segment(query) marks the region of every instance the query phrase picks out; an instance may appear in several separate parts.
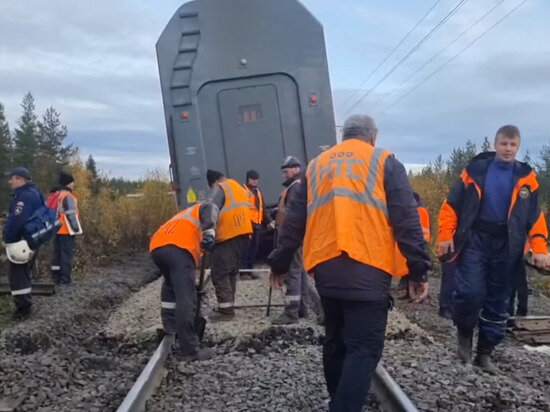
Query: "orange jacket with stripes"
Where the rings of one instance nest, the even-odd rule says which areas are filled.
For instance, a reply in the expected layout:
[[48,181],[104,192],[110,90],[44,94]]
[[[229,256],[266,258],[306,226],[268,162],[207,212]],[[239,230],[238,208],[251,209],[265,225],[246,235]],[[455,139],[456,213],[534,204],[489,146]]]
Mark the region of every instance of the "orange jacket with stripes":
[[199,212],[200,204],[196,204],[178,213],[160,227],[151,238],[149,248],[150,252],[162,246],[172,245],[188,251],[193,257],[196,266],[198,266],[199,259],[201,254],[200,249],[200,243],[202,239],[201,226]]
[[[489,164],[495,157],[495,152],[485,152],[475,157],[463,171],[457,182],[452,186],[439,214],[438,242],[453,240],[455,248],[454,254],[445,256],[443,260],[454,260],[464,245],[480,210],[483,196],[483,184]],[[528,164],[516,161],[514,172],[515,183],[508,214],[508,233],[509,249],[512,254],[520,256],[523,251],[526,242],[530,243],[534,254],[546,254],[548,232],[545,218],[538,204],[538,183],[536,175]]]

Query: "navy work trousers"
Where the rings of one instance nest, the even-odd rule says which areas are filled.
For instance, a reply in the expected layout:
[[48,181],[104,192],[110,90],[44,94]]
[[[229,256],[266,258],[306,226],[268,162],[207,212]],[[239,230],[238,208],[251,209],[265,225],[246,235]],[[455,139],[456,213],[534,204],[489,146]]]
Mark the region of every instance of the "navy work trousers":
[[195,283],[195,262],[188,251],[172,245],[168,245],[152,250],[151,255],[155,264],[159,269],[164,277],[161,292],[161,316],[164,329],[168,333],[175,333],[180,350],[182,355],[192,355],[196,353],[199,347],[199,340],[195,328],[195,321],[197,305],[197,295]]
[[485,349],[490,350],[504,339],[506,323],[508,316],[508,304],[511,290],[512,272],[516,259],[511,258],[506,236],[492,236],[486,233],[473,231],[460,255],[455,273],[456,289],[453,295],[453,319],[460,335],[471,337],[477,324],[479,328],[479,336],[478,349]]
[[361,411],[370,387],[371,380],[383,350],[389,303],[387,299],[376,301],[354,301],[335,298],[321,297],[322,304],[325,316],[325,330],[326,338],[323,348],[323,356],[324,372],[328,391],[331,397],[330,412],[357,412]]
[[455,262],[444,262],[441,264],[442,272],[442,276],[440,290],[439,301],[440,315],[448,319],[452,314],[452,297],[455,290],[456,289],[455,272],[456,265]]
[[51,267],[53,280],[55,284],[70,284],[75,243],[75,237],[67,234],[57,234],[54,238],[54,248],[52,265]]
[[31,267],[30,263],[22,264],[15,264],[11,262],[9,264],[9,281],[11,292],[17,312],[23,314],[27,314],[31,309],[32,304],[31,275]]

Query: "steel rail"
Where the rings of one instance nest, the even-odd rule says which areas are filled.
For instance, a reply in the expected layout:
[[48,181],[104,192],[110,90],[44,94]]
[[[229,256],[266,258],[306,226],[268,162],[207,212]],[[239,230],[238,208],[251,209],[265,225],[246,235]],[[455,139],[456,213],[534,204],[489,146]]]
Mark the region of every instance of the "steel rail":
[[380,410],[387,412],[418,412],[417,408],[390,375],[383,366],[379,363],[376,368],[371,385],[371,389],[378,401]]
[[117,412],[141,412],[145,410],[147,400],[152,396],[162,381],[164,370],[164,363],[171,350],[171,347],[174,340],[174,335],[166,335],[163,339],[134,384],[117,410]]

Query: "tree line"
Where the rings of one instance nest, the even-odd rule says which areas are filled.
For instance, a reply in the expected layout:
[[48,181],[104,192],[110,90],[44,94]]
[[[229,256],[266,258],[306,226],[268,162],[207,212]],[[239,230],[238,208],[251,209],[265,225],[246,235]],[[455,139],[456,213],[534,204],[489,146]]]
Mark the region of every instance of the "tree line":
[[[457,179],[470,160],[479,153],[494,150],[489,140],[486,136],[479,147],[474,141],[468,139],[463,147],[454,148],[446,159],[441,154],[419,172],[409,172],[409,178],[414,191],[418,193],[430,214],[433,234],[436,234],[439,210],[446,197],[448,190]],[[550,144],[546,144],[542,149],[538,157],[533,160],[528,150],[520,160],[529,164],[536,173],[539,184],[539,201],[549,223],[548,214],[550,210]]]
[[[15,127],[11,129],[6,118],[4,105],[0,102],[0,172],[6,171],[13,167],[20,166],[26,167],[31,173],[34,182],[44,194],[56,186],[59,172],[67,168],[72,161],[78,156],[78,149],[72,145],[65,142],[68,134],[67,128],[61,121],[61,114],[52,106],[47,108],[40,118],[37,114],[33,95],[29,91],[23,98],[21,105],[21,114],[16,123]],[[118,194],[125,194],[135,192],[143,185],[143,181],[133,181],[120,178],[108,178],[101,175],[94,158],[90,154],[85,165],[90,174],[90,187],[93,195],[98,195],[102,187],[110,187]],[[11,192],[6,179],[2,178],[0,184],[0,210],[5,210],[11,199]]]

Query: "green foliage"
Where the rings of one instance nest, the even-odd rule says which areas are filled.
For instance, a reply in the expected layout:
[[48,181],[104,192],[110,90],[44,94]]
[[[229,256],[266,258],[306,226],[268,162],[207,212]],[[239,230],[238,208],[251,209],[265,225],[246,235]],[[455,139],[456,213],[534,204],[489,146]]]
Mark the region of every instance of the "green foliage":
[[123,178],[112,178],[109,182],[109,186],[118,194],[124,195],[134,193],[140,189],[144,183],[142,180],[127,180]]
[[449,158],[446,162],[446,168],[447,182],[449,186],[454,183],[468,163],[477,153],[476,144],[471,141],[472,140],[468,140],[463,148],[457,148],[453,149]]
[[18,128],[15,129],[13,157],[12,166],[20,166],[27,167],[33,175],[35,168],[35,160],[37,155],[39,142],[38,133],[38,124],[35,112],[34,98],[29,91],[24,97],[21,105],[23,112],[18,121]]
[[[4,111],[4,107],[0,102],[0,172],[4,172],[10,168],[11,150],[11,135],[8,123],[5,117]],[[0,209],[3,210],[7,208],[10,198],[10,188],[5,179],[0,179]]]
[[93,195],[96,196],[99,194],[103,182],[99,176],[96,163],[92,155],[89,155],[85,165],[86,169],[89,173],[90,187]]
[[70,159],[76,152],[72,145],[64,145],[64,141],[67,136],[67,130],[66,126],[61,124],[60,115],[53,107],[49,107],[45,112],[42,118],[42,121],[38,123],[38,152],[35,161],[35,168],[33,178],[43,192],[47,192],[55,183],[60,171],[64,169],[69,163]]

